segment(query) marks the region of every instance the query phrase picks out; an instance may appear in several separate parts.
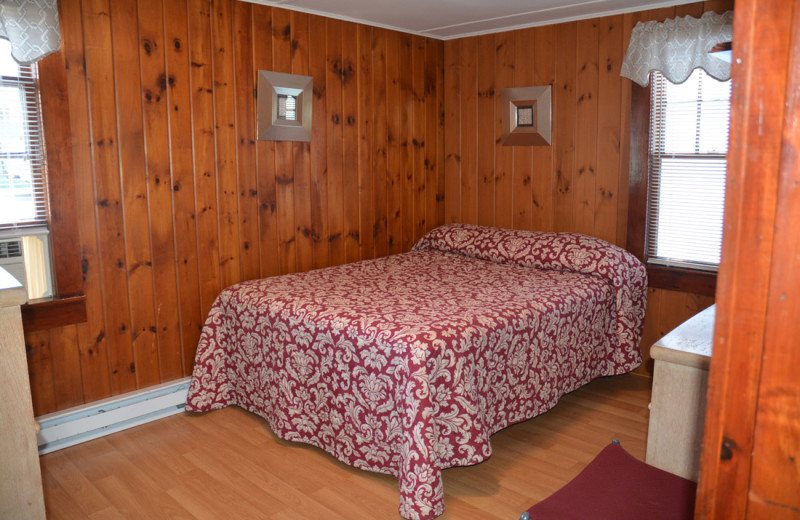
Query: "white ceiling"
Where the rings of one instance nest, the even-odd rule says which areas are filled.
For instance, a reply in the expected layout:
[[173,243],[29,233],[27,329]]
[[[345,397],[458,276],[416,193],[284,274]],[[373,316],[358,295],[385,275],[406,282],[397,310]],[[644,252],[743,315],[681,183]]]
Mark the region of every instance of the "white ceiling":
[[250,0],[251,2],[326,16],[445,40],[455,38],[569,21],[688,3],[693,0]]

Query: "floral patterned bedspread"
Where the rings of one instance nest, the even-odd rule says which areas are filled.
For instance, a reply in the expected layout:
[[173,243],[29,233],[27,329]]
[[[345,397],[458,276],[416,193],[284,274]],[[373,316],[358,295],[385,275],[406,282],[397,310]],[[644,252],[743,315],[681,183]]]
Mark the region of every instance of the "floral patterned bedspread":
[[235,404],[265,418],[279,438],[316,445],[351,466],[397,476],[400,489],[400,514],[407,519],[422,520],[438,517],[444,511],[441,469],[478,463],[491,456],[490,436],[497,431],[551,409],[563,395],[596,378],[630,371],[641,363],[639,348],[646,302],[646,268],[629,252],[595,238],[577,234],[516,231],[455,224],[433,229],[408,253],[313,271],[245,282],[223,290],[212,307],[201,335],[186,410],[200,412]]

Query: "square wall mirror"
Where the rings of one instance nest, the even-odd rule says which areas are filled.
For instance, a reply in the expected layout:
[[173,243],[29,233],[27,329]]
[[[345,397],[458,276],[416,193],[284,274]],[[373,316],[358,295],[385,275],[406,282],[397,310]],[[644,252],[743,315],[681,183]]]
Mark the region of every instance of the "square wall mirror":
[[502,139],[504,145],[551,145],[551,85],[520,88],[507,88],[502,90],[501,102],[503,107],[502,118]]
[[257,136],[259,140],[292,141],[309,142],[311,138],[313,83],[312,77],[267,71],[258,71],[257,100],[258,121]]

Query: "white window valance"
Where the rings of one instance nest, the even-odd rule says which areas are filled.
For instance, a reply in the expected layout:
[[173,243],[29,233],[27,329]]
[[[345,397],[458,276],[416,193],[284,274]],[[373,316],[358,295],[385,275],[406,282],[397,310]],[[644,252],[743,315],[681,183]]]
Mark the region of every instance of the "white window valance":
[[733,31],[733,11],[722,14],[707,12],[699,19],[689,16],[675,18],[660,22],[637,23],[632,32],[629,46],[619,74],[643,86],[648,86],[650,71],[658,70],[672,83],[683,83],[691,74],[694,69],[701,68],[708,74],[716,79],[723,81],[730,78],[730,63],[709,54],[710,50],[719,43],[732,41]]
[[0,5],[0,36],[10,41],[12,48],[12,55],[16,61],[22,64],[29,64],[37,61],[49,54],[58,50],[60,46],[60,36],[57,0],[1,0]]

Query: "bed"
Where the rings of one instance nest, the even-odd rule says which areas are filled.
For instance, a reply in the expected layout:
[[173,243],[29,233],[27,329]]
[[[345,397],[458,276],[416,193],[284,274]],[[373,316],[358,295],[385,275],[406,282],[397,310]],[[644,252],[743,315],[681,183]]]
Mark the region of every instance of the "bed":
[[639,348],[646,302],[646,272],[643,264],[627,251],[596,238],[578,234],[506,230],[454,223],[431,230],[407,253],[307,272],[244,282],[222,290],[211,309],[201,335],[186,410],[199,413],[235,404],[264,418],[279,438],[316,445],[350,466],[397,476],[400,490],[400,515],[409,520],[428,520],[444,513],[442,469],[479,463],[491,455],[490,436],[501,429],[549,410],[563,395],[597,378],[628,372],[642,363]]

